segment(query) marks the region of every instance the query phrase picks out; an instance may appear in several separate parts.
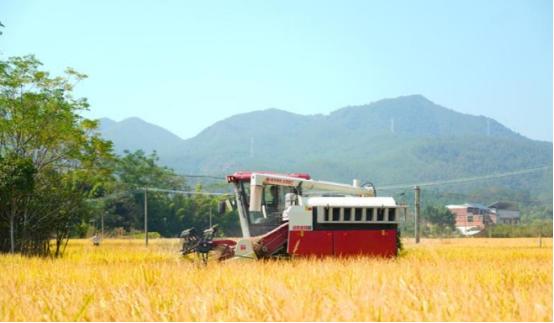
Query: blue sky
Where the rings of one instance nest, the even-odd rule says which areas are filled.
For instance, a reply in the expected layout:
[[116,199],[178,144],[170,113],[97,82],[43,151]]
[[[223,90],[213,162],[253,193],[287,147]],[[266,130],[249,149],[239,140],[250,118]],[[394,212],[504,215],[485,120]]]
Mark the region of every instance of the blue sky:
[[89,98],[92,110],[85,115],[92,118],[107,117],[117,120],[136,116],[164,127],[184,138],[190,137],[217,121],[235,114],[274,107],[302,114],[327,113],[348,105],[364,104],[384,98],[413,94],[422,94],[436,103],[461,112],[492,117],[516,131],[533,139],[552,140],[552,5],[550,1],[528,0],[444,1],[112,1],[16,1],[0,0],[0,20],[6,27],[0,39],[0,58],[33,53],[45,64],[45,68],[58,74],[68,65],[90,76],[79,85],[76,94]]

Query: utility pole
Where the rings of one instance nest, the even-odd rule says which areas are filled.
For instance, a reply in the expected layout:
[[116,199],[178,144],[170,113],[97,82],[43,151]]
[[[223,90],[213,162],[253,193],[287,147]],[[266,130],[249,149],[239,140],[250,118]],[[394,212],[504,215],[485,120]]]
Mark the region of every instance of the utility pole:
[[209,212],[209,226],[211,229],[212,225],[212,208],[210,203]]
[[144,188],[144,223],[145,241],[145,245],[148,246],[148,215],[147,196],[147,188]]
[[419,185],[414,187],[415,195],[415,240],[416,244],[420,242],[419,222],[420,218],[420,189]]

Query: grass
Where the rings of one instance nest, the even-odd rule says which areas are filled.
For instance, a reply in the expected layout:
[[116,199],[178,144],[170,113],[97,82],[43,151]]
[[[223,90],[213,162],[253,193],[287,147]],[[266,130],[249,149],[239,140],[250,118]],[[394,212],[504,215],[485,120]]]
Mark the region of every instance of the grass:
[[223,263],[209,263],[206,268],[189,259],[179,257],[179,240],[152,239],[148,249],[138,240],[107,240],[99,247],[94,247],[89,240],[72,240],[63,259],[43,259],[6,255],[0,256],[0,320],[5,321],[152,321],[215,321],[222,320],[245,321],[285,320],[428,321],[552,321],[552,239],[543,239],[543,248],[538,248],[538,239],[475,239],[424,240],[419,246],[404,240],[405,249],[399,258],[391,260],[365,258],[351,259],[304,259],[258,262],[239,261]]

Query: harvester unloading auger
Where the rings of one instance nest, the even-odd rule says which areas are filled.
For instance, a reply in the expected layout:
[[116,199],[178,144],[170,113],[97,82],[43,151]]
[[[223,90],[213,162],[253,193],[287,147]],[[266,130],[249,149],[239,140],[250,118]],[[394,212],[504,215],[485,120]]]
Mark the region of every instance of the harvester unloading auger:
[[193,229],[184,230],[181,234],[184,255],[195,252],[206,262],[210,253],[220,260],[235,258],[261,259],[279,256],[336,256],[369,255],[385,257],[392,257],[397,255],[399,244],[398,220],[400,207],[392,197],[378,197],[372,184],[360,186],[356,179],[352,185],[312,180],[308,174],[290,174],[286,175],[263,172],[237,172],[227,177],[227,182],[233,185],[238,213],[243,237],[238,240],[215,238],[216,225],[200,233]]

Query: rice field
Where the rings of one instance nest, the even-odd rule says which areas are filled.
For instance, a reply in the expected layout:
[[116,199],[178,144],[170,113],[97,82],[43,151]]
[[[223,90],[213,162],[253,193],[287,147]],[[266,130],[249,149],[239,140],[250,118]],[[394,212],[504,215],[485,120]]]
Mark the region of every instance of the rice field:
[[419,246],[405,240],[403,253],[398,259],[303,259],[257,262],[240,261],[200,265],[192,259],[179,256],[179,240],[152,239],[147,249],[140,240],[107,240],[99,247],[94,247],[90,240],[72,240],[63,259],[44,259],[5,255],[0,256],[0,320],[5,321],[257,321],[335,321],[552,321],[552,239],[543,239],[543,247],[539,248],[538,239],[468,239],[423,240]]

